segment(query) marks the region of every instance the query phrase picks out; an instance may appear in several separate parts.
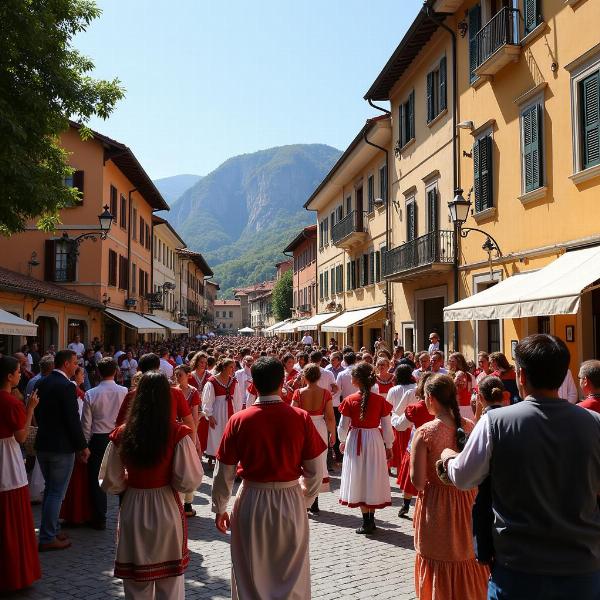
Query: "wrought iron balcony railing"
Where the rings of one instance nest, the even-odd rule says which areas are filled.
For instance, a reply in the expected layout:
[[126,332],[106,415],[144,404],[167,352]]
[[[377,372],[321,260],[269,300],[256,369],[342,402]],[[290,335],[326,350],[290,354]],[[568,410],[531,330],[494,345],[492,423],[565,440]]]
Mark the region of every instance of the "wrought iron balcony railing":
[[485,63],[497,51],[504,46],[511,45],[515,46],[519,44],[519,8],[504,7],[489,21],[479,30],[475,37],[475,54],[474,58],[475,64],[473,65],[475,70]]
[[353,210],[336,224],[333,228],[332,233],[332,241],[334,245],[336,245],[343,240],[355,233],[366,233],[367,231],[366,226],[365,211],[361,211]]

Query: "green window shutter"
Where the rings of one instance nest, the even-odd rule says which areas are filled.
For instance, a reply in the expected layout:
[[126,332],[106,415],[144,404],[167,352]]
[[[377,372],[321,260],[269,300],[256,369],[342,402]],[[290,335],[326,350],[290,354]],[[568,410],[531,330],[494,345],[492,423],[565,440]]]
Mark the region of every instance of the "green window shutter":
[[468,15],[469,43],[470,82],[473,82],[477,77],[474,72],[478,65],[478,48],[476,35],[481,28],[481,6],[478,4],[469,9]]
[[523,17],[524,21],[524,32],[526,35],[532,31],[541,21],[541,16],[539,13],[539,0],[524,0],[524,6],[523,4],[524,13]]
[[337,268],[337,274],[336,278],[337,286],[337,292],[342,294],[343,290],[343,265],[339,265]]
[[357,261],[352,259],[351,264],[351,288],[352,290],[356,289],[357,285],[356,286],[357,278]]
[[427,123],[434,119],[434,115],[433,78],[433,71],[427,74],[426,94],[427,110]]
[[346,263],[346,291],[350,290],[351,288],[351,263],[350,261]]
[[488,135],[476,141],[473,149],[474,171],[475,211],[479,212],[493,207],[493,186],[492,137]]
[[447,108],[447,61],[445,56],[440,60],[439,73],[439,107],[441,112]]
[[372,283],[371,284],[375,282],[375,252],[370,252],[369,257],[369,283]]
[[381,252],[376,250],[375,255],[375,265],[376,267],[375,280],[377,283],[381,281]]
[[405,105],[401,103],[399,106],[398,115],[399,130],[398,139],[398,144],[400,148],[406,144],[405,133]]
[[437,189],[433,188],[427,192],[427,228],[429,232],[438,230],[439,226],[439,210],[437,198]]
[[330,295],[333,296],[335,295],[335,269],[333,266],[330,270]]
[[583,157],[582,166],[585,169],[600,163],[600,70],[583,80],[580,85],[580,91],[581,107]]
[[415,116],[414,105],[415,95],[413,90],[409,96],[408,101],[408,133],[406,143],[415,137]]
[[368,285],[369,268],[368,259],[368,254],[363,254],[362,257],[361,282],[361,286],[365,286]]
[[538,188],[542,185],[543,177],[542,125],[543,113],[543,108],[540,104],[533,106],[523,113],[522,118],[523,159],[524,171],[525,191],[528,192]]
[[406,205],[407,232],[406,237],[408,243],[416,238],[416,205],[414,201]]
[[329,297],[329,272],[327,269],[324,273],[324,297]]

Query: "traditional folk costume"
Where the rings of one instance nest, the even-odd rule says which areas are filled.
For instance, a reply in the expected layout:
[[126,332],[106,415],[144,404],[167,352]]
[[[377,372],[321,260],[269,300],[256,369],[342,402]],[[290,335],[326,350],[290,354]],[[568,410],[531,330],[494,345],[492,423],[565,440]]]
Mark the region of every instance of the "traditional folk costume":
[[[325,420],[325,411],[327,403],[333,400],[331,394],[328,390],[323,390],[323,398],[321,407],[317,410],[311,411],[302,407],[302,397],[300,390],[296,390],[293,395],[292,399],[297,405],[308,413],[320,436],[324,443],[328,446],[328,432]],[[319,493],[330,491],[330,480],[327,465],[327,448],[320,456],[323,474],[322,483]]]
[[231,520],[232,598],[250,599],[283,598],[290,600],[305,600],[310,598],[309,531],[306,509],[311,505],[318,492],[322,478],[320,455],[327,449],[306,411],[284,404],[278,396],[258,397],[256,402],[230,419],[225,430],[217,455],[217,465],[212,494],[212,511],[218,514],[225,513],[239,462],[238,473],[244,481],[236,497]]
[[395,378],[391,376],[388,380],[381,379],[378,375],[376,378],[376,382],[371,391],[382,396],[387,399],[388,393],[395,385]]
[[[453,486],[443,484],[437,476],[436,463],[445,447],[457,450],[455,427],[450,427],[437,418],[420,427],[420,435],[427,448],[427,479],[424,490],[419,492],[414,513],[415,539],[415,588],[419,600],[432,600],[449,598],[483,600],[487,597],[489,569],[476,561],[473,546],[471,514],[477,489],[463,491]],[[469,434],[473,428],[472,422],[462,418],[462,427]]]
[[130,599],[151,598],[158,597],[172,600],[184,598],[183,574],[189,564],[189,552],[187,546],[187,525],[179,494],[195,490],[201,483],[203,472],[197,452],[191,438],[189,428],[173,421],[166,451],[158,463],[150,467],[141,468],[121,460],[119,448],[124,426],[119,427],[113,431],[102,464],[100,474],[101,486],[104,491],[123,495],[120,511],[114,576],[124,580],[125,597]]
[[[416,402],[415,392],[416,383],[406,384],[393,386],[388,392],[386,399],[392,406],[392,426],[394,419],[394,415],[399,414],[399,410],[403,413],[406,407],[410,404]],[[410,429],[403,431],[399,431],[393,427],[394,441],[392,449],[392,457],[388,462],[389,467],[396,468],[396,475],[398,475],[402,459],[410,438]]]
[[[88,464],[76,459],[66,493],[62,503],[59,518],[65,520],[65,526],[72,525],[82,525],[92,520],[93,516],[90,494],[90,487],[88,475]],[[85,394],[78,386],[76,387],[80,419],[82,414],[83,402]]]
[[235,377],[230,378],[229,382],[225,386],[218,380],[216,376],[211,376],[208,380],[204,387],[202,399],[202,403],[204,412],[208,417],[214,417],[216,424],[214,428],[209,427],[206,454],[211,457],[215,457],[228,421],[234,414],[242,409],[243,400],[242,393]]
[[[191,411],[196,406],[200,406],[201,402],[200,396],[197,389],[192,385],[188,385],[187,391],[181,390]],[[193,503],[195,490],[184,494],[183,497],[184,505],[190,505]],[[186,510],[186,516],[195,516],[196,512],[191,509],[191,506],[183,506]],[[198,436],[196,436],[195,444],[198,451]],[[200,420],[205,420],[201,416]],[[201,456],[201,451],[198,456]],[[188,510],[190,511],[188,515]]]
[[13,434],[23,429],[26,422],[26,414],[22,402],[8,392],[1,390],[0,395],[0,593],[15,591],[29,586],[41,577],[41,572],[29,495],[26,471],[20,446]]
[[391,505],[391,496],[385,447],[392,448],[393,438],[390,416],[392,406],[380,395],[370,392],[364,419],[360,419],[361,392],[346,397],[340,406],[341,419],[338,428],[339,441],[346,443],[342,467],[339,503],[352,508],[361,507],[373,511]]
[[407,495],[412,496],[416,496],[418,492],[412,483],[410,476],[410,443],[415,431],[424,424],[435,419],[429,412],[423,399],[418,402],[410,405],[405,409],[403,417],[395,427],[405,427],[410,433],[408,442],[400,464],[400,469],[398,473],[397,482],[401,490]]
[[202,376],[199,376],[197,372],[193,371],[188,377],[188,384],[196,388],[200,397],[199,412],[199,420],[197,434],[197,444],[200,455],[202,455],[205,451],[207,446],[208,432],[209,428],[208,419],[204,412],[201,399],[205,385],[211,375],[208,370],[205,370]]

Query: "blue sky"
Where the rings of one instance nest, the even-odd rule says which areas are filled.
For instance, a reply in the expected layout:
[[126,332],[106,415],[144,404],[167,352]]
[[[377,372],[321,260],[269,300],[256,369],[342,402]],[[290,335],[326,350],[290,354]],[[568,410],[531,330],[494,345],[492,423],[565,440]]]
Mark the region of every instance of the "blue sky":
[[95,76],[106,78],[119,77],[128,92],[108,121],[94,120],[91,127],[130,146],[152,179],[184,173],[207,174],[229,157],[274,146],[296,143],[323,143],[344,149],[368,117],[378,114],[362,98],[401,39],[422,4],[422,0],[381,0],[375,3],[362,0],[228,0],[97,0],[103,13],[74,44],[96,64]]

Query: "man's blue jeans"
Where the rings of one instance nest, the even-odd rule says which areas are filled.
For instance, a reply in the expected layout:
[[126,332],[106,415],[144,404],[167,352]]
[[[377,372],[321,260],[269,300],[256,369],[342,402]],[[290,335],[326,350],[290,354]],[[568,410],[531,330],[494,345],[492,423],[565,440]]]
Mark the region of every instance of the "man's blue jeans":
[[600,596],[600,571],[583,575],[554,576],[533,574],[515,571],[496,564],[493,568],[488,588],[488,600],[597,600]]
[[44,495],[42,505],[39,544],[52,543],[59,531],[59,516],[61,507],[70,479],[74,464],[75,453],[59,453],[38,451],[37,457],[45,482]]

